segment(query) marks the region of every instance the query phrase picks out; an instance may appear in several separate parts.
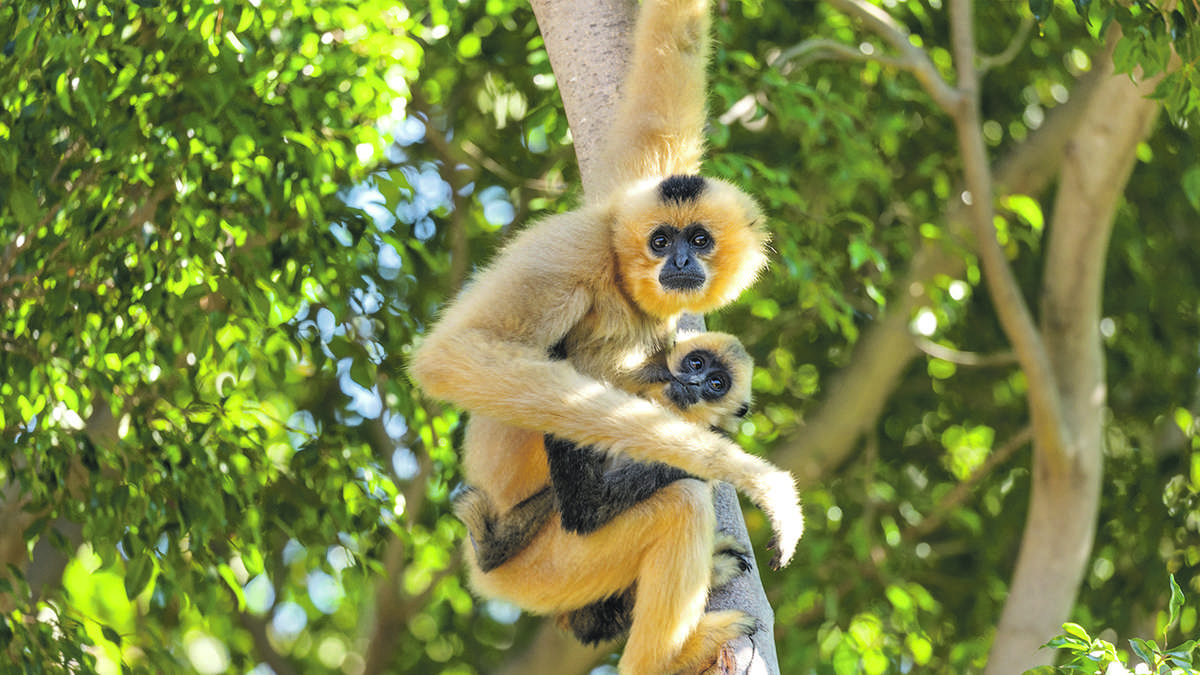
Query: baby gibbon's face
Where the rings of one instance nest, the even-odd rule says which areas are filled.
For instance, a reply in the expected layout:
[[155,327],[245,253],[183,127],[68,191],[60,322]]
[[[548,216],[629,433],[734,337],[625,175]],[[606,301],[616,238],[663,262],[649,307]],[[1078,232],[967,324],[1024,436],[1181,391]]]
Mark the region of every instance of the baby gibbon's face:
[[749,411],[753,362],[739,341],[731,335],[713,332],[701,334],[678,343],[668,358],[669,380],[665,386],[665,396],[691,421],[721,429],[728,429]]

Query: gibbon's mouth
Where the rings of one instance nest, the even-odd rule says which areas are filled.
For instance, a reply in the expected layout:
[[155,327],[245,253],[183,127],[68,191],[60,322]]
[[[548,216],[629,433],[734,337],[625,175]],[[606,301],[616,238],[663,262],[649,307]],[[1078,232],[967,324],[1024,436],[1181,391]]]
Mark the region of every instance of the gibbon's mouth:
[[705,275],[685,271],[679,272],[664,272],[660,274],[659,280],[661,285],[665,290],[678,291],[693,291],[702,287],[705,281]]
[[667,395],[670,400],[680,409],[686,409],[693,405],[698,404],[701,398],[699,387],[695,385],[690,385],[678,380],[672,380],[668,386]]

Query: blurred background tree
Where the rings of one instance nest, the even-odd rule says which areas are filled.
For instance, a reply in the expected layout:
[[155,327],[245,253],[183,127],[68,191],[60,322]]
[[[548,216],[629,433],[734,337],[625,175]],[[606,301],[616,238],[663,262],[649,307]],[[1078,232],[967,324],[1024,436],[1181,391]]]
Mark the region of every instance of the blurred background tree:
[[[457,477],[458,412],[423,401],[404,375],[405,354],[444,303],[515,226],[570,205],[580,192],[570,134],[537,24],[523,1],[174,3],[19,2],[0,5],[0,558],[0,660],[20,672],[381,673],[587,672],[606,652],[579,648],[536,619],[468,594],[458,563],[463,530],[447,508]],[[1193,273],[1200,237],[1197,3],[886,1],[767,2],[717,2],[709,172],[751,187],[773,219],[772,270],[733,308],[707,319],[709,327],[738,334],[756,357],[756,406],[738,441],[797,472],[811,524],[793,566],[763,578],[777,615],[776,636],[782,672],[983,672],[1013,671],[1053,656],[999,646],[1041,643],[1066,619],[1123,640],[1163,634],[1169,572],[1194,599],[1200,570],[1200,282]],[[1196,604],[1185,606],[1169,640],[1197,633]],[[755,509],[745,511],[752,536],[763,543],[769,530]]]

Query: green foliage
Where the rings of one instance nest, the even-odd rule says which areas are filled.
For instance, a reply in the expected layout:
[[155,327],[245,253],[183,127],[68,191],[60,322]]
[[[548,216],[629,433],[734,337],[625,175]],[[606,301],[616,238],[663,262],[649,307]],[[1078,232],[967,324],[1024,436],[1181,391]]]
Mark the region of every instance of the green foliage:
[[[537,621],[469,594],[459,566],[463,532],[447,506],[457,480],[460,415],[420,399],[403,373],[405,358],[441,305],[515,228],[543,213],[570,208],[577,172],[547,56],[528,5],[511,0],[411,2],[0,3],[0,482],[5,488],[0,537],[66,565],[49,583],[32,567],[0,577],[0,660],[29,672],[315,672],[488,673],[526,646]],[[917,256],[951,256],[959,267],[925,285],[912,324],[934,347],[993,356],[1007,350],[968,244],[944,217],[960,183],[953,126],[910,74],[886,61],[838,62],[793,49],[810,36],[887,48],[824,3],[742,3],[722,5],[713,64],[710,172],[746,185],[763,203],[773,231],[771,271],[735,306],[709,319],[709,326],[738,334],[756,357],[755,407],[737,440],[764,455],[784,445],[815,415],[860,338],[913,291],[906,276]],[[930,355],[909,367],[857,455],[803,492],[810,525],[792,567],[763,577],[775,607],[782,672],[980,672],[1002,602],[1029,496],[1028,454],[1011,446],[1026,424],[1024,375],[1000,358],[985,369]],[[1195,59],[1183,58],[1163,101],[1181,125],[1163,125],[1145,145],[1116,221],[1105,289],[1109,455],[1096,549],[1074,619],[1137,635],[1134,618],[1157,606],[1156,580],[1173,571],[1185,588],[1197,589],[1200,456],[1194,420],[1200,320],[1195,263],[1200,186],[1193,97]],[[1075,12],[1047,5],[1039,31],[984,80],[984,135],[997,162],[1029,138],[1099,55],[1106,12],[1126,29],[1122,66],[1161,67],[1164,47],[1189,55],[1197,32],[1144,5],[1074,2]],[[1054,227],[1050,196],[1030,193],[999,200],[996,221],[1019,283],[1035,297],[1044,235]],[[882,3],[951,78],[945,2]],[[1024,3],[975,3],[982,52],[1001,54],[1027,15]],[[1180,634],[1196,634],[1195,606],[1178,608]],[[769,536],[761,513],[745,512],[756,542]]]
[[[1161,647],[1153,640],[1134,638],[1129,640],[1131,655],[1124,654],[1107,640],[1090,636],[1084,628],[1074,623],[1063,624],[1064,634],[1049,641],[1044,647],[1062,650],[1069,658],[1061,667],[1046,666],[1027,671],[1025,675],[1052,675],[1056,673],[1083,672],[1116,675],[1132,674],[1137,675],[1194,675],[1200,672],[1195,661],[1200,659],[1200,641],[1187,640],[1174,647]],[[1181,617],[1180,611],[1184,604],[1184,594],[1172,576],[1170,580],[1170,597],[1165,623],[1161,631],[1163,641],[1167,640],[1167,632]],[[1130,657],[1136,657],[1136,663]]]
[[[1180,123],[1200,111],[1200,7],[1188,2],[1156,4],[1147,0],[1138,0],[1132,3],[1109,0],[1093,3],[1089,0],[1073,0],[1077,14],[1099,26],[1098,34],[1103,35],[1114,22],[1120,25],[1124,35],[1116,46],[1113,58],[1117,71],[1138,78],[1148,78],[1168,71],[1151,96],[1162,101],[1167,112]],[[1054,0],[1029,0],[1029,10],[1039,22],[1045,22],[1051,15],[1055,4]]]

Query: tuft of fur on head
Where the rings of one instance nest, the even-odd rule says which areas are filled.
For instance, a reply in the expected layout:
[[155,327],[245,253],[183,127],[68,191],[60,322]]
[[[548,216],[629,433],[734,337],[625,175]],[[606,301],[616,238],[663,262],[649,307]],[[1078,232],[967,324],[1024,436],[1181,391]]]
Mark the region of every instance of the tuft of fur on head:
[[[766,246],[769,236],[765,229],[765,219],[753,199],[731,184],[717,179],[673,176],[640,182],[614,194],[610,203],[613,217],[613,248],[618,261],[622,287],[644,312],[659,318],[673,317],[683,312],[705,313],[729,304],[751,285],[766,264]],[[659,282],[659,271],[665,259],[652,256],[648,242],[650,232],[664,223],[682,230],[693,222],[703,224],[715,242],[713,249],[700,257],[706,272],[706,282],[694,291],[664,291]]]

